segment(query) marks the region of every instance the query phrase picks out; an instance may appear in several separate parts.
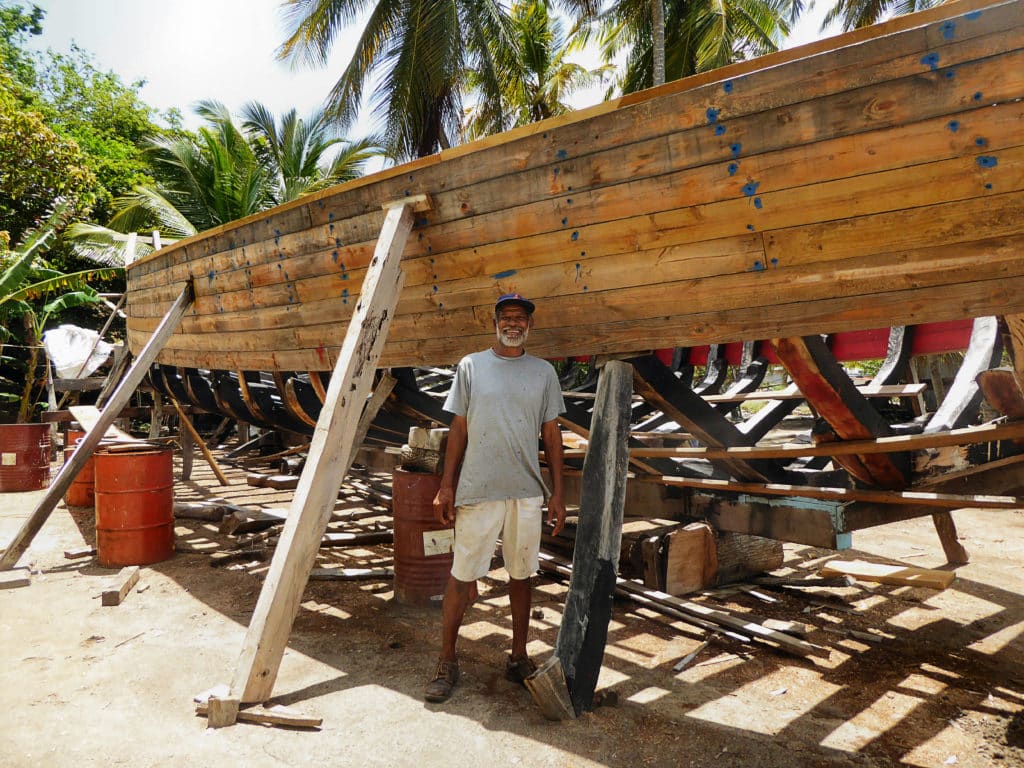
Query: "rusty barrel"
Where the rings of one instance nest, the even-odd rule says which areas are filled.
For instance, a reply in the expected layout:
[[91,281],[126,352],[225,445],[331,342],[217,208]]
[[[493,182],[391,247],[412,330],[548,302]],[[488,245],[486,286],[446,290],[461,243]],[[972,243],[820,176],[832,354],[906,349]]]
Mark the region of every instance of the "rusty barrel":
[[[65,493],[64,499],[66,506],[73,506],[94,507],[95,501],[94,487],[95,483],[95,456],[91,456],[76,476]],[[69,429],[67,433],[67,442],[64,452],[65,464],[69,462],[73,454],[79,440],[85,437],[86,432]]]
[[124,451],[100,450],[94,455],[95,467],[96,542],[98,562],[104,566],[144,565],[169,559],[174,553],[172,448],[147,448],[143,450]]
[[50,481],[50,424],[0,424],[0,492],[34,491],[47,488]]
[[440,605],[452,564],[453,529],[437,522],[433,514],[432,502],[440,486],[440,475],[407,471],[397,467],[393,473],[393,490],[392,499],[394,530],[394,595],[397,602],[409,605]]

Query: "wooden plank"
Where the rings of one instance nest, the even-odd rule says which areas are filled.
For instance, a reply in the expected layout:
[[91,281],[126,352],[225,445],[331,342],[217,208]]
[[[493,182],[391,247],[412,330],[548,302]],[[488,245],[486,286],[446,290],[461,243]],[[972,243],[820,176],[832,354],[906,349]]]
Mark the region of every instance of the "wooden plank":
[[874,439],[841,441],[816,445],[782,446],[738,446],[727,448],[683,447],[639,447],[630,449],[630,455],[639,458],[728,458],[753,459],[757,458],[790,459],[809,456],[828,456],[915,451],[952,446],[976,444],[1024,438],[1024,424],[1010,422],[1006,423],[991,423],[941,432],[895,435]]
[[848,561],[832,560],[818,570],[822,577],[848,575],[860,580],[899,586],[925,587],[939,590],[947,588],[955,578],[955,572],[920,568],[902,565],[894,565],[868,562],[859,560]]
[[572,576],[554,652],[564,673],[573,708],[577,715],[592,708],[595,689],[602,662],[612,608],[620,546],[628,461],[626,446],[629,424],[632,369],[627,363],[615,361],[606,364],[601,372],[590,439],[590,449],[584,465],[579,517],[574,550]]
[[[97,423],[101,420],[102,415],[99,409],[91,405],[72,405],[68,409],[75,420],[79,422],[84,430],[88,432],[95,428]],[[137,439],[112,424],[103,431],[102,439],[108,439],[129,442]]]
[[375,266],[351,322],[328,391],[328,396],[313,436],[308,457],[283,532],[258,600],[231,686],[232,696],[243,702],[263,702],[270,697],[297,608],[342,481],[351,463],[359,411],[346,405],[364,402],[372,384],[372,377],[384,345],[403,278],[399,260],[414,219],[409,206],[390,208],[381,232]]
[[718,569],[717,550],[715,543],[715,531],[706,523],[691,523],[665,536],[667,553],[665,593],[676,596],[702,590],[715,583]]
[[[236,721],[249,722],[266,725],[277,725],[296,728],[318,728],[322,726],[322,718],[306,714],[294,709],[279,704],[269,706],[256,706],[239,708],[234,721],[225,724],[232,724]],[[202,716],[210,716],[210,703],[215,697],[196,703],[196,714]],[[230,702],[238,700],[224,699],[218,700],[227,703],[220,706],[234,707]],[[211,722],[211,727],[215,727]]]
[[124,408],[163,346],[192,302],[192,288],[190,283],[183,287],[177,299],[165,316],[161,324],[137,356],[128,372],[114,391],[107,406],[80,442],[71,459],[64,464],[52,482],[48,490],[0,558],[0,571],[12,568],[23,554],[50,514],[89,459],[105,433],[119,413]]
[[719,480],[661,476],[657,478],[637,477],[641,481],[662,483],[666,485],[732,493],[747,493],[757,495],[780,496],[846,501],[863,501],[881,504],[903,504],[908,503],[950,509],[964,508],[1001,509],[1013,510],[1024,509],[1024,499],[1010,496],[942,494],[916,491],[906,491],[836,488],[782,484],[764,484]]
[[[834,434],[828,436],[829,443],[837,436],[841,439],[871,439],[889,435],[891,431],[882,417],[858,391],[844,370],[831,354],[820,335],[772,339],[772,343],[778,358],[816,413],[827,422]],[[899,454],[865,454],[849,456],[833,456],[834,460],[841,465],[856,478],[868,484],[888,488],[903,488],[909,483],[910,467],[909,457]],[[816,443],[820,435],[815,435]]]
[[0,590],[19,588],[26,587],[31,585],[31,577],[27,567],[21,567],[6,571],[0,572]]
[[103,606],[115,606],[120,605],[130,591],[140,579],[140,566],[128,566],[121,569],[103,590],[101,594],[101,601]]

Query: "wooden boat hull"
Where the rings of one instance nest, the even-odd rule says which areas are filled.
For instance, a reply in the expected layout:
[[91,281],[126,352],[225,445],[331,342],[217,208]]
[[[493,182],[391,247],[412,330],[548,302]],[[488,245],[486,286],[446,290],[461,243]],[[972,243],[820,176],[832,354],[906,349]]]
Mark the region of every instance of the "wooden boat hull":
[[161,363],[195,368],[293,371],[332,369],[383,219],[382,203],[427,193],[434,207],[419,216],[402,258],[405,282],[381,366],[444,365],[490,343],[492,303],[501,292],[517,291],[539,301],[530,351],[548,358],[881,328],[1024,311],[1024,1],[966,0],[804,47],[729,67],[469,144],[352,182],[177,243],[133,264],[129,270],[128,332],[131,349],[139,351],[186,281],[193,280],[197,301],[159,357]]

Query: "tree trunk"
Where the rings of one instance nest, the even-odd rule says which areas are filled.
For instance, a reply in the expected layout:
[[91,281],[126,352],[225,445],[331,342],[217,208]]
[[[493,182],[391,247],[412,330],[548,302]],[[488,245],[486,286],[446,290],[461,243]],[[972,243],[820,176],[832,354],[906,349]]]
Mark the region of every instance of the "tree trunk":
[[29,423],[32,413],[32,396],[36,383],[36,373],[38,362],[38,346],[40,342],[36,334],[35,319],[34,313],[30,311],[25,314],[23,319],[25,331],[25,343],[29,350],[29,358],[27,363],[25,384],[20,401],[17,419],[17,423]]
[[665,71],[665,30],[664,7],[662,0],[652,0],[652,37],[653,59],[653,85],[658,86],[664,84],[666,78]]

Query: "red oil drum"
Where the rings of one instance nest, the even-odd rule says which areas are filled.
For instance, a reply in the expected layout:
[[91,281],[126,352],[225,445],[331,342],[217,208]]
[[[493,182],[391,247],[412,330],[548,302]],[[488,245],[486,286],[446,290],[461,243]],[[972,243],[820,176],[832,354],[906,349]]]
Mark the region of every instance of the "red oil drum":
[[120,451],[100,450],[94,455],[95,467],[96,540],[98,562],[104,566],[144,565],[169,559],[174,554],[172,448],[148,448],[136,451]]
[[[88,459],[67,490],[64,497],[65,505],[71,506],[93,507],[95,503],[95,495],[94,491],[95,481],[95,454]],[[70,461],[75,451],[75,447],[67,447],[64,451],[65,465]]]
[[50,424],[0,424],[0,492],[34,491],[47,488],[50,481]]
[[409,605],[440,605],[452,564],[453,529],[437,522],[433,514],[432,502],[440,486],[440,475],[412,472],[397,468],[393,471],[393,490],[392,499],[394,530],[394,593],[396,602]]

